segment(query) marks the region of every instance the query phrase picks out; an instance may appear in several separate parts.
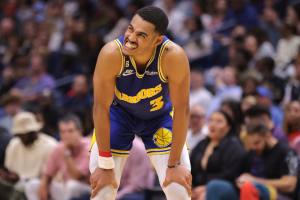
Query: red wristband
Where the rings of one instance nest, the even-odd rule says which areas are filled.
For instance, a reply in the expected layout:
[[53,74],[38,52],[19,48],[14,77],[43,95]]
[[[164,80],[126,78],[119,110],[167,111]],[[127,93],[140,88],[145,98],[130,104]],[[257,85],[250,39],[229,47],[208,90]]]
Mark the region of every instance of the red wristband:
[[105,152],[99,151],[99,156],[104,157],[112,157],[111,152]]

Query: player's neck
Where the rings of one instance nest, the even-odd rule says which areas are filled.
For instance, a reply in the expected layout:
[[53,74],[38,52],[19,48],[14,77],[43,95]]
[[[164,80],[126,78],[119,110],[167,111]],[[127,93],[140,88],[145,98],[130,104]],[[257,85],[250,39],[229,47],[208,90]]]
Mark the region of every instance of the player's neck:
[[146,66],[148,62],[152,56],[155,49],[155,47],[153,47],[153,48],[147,51],[147,53],[145,53],[137,55],[132,56],[138,68],[141,68],[146,67]]

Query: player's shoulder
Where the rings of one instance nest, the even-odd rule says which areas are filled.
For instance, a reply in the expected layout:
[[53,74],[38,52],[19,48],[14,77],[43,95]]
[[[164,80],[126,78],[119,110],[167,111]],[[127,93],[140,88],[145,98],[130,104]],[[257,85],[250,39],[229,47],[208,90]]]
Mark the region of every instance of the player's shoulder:
[[162,56],[162,61],[164,61],[164,60],[169,62],[170,61],[176,61],[182,59],[187,59],[187,57],[183,49],[177,44],[173,42],[171,42],[166,46]]
[[120,54],[121,52],[120,47],[114,42],[116,41],[111,41],[109,42],[103,46],[103,47],[100,52],[100,55],[104,55],[106,58],[110,58],[112,57],[119,56],[120,58],[121,54]]

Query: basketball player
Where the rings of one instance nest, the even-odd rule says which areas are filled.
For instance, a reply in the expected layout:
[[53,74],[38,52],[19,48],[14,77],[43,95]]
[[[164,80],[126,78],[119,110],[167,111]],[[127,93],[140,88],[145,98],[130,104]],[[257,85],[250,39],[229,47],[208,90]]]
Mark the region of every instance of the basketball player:
[[90,166],[91,176],[90,180],[93,191],[91,199],[96,200],[114,200],[116,195],[123,167],[132,145],[136,133],[142,138],[147,152],[157,172],[161,184],[168,200],[190,200],[191,186],[190,164],[185,140],[188,126],[189,114],[189,91],[190,83],[188,59],[182,48],[168,39],[164,34],[168,26],[168,18],[162,10],[156,7],[146,7],[137,11],[124,35],[104,46],[99,55],[94,76],[94,117],[95,131],[91,149]]

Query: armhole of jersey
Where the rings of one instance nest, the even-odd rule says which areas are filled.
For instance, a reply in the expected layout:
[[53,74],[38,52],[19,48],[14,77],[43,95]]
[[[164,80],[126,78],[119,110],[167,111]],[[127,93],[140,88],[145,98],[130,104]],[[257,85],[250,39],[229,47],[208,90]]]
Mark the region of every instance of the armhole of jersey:
[[167,45],[171,43],[171,41],[169,39],[165,41],[162,46],[161,45],[158,61],[158,65],[157,63],[158,69],[158,73],[160,78],[162,82],[166,83],[168,82],[167,77],[166,79],[162,72],[161,65],[161,59],[164,51]]
[[118,45],[118,46],[122,59],[122,63],[121,68],[119,74],[115,77],[119,78],[120,77],[123,70],[124,63],[125,61],[125,57],[122,53],[122,46],[121,42],[117,39],[113,41]]

